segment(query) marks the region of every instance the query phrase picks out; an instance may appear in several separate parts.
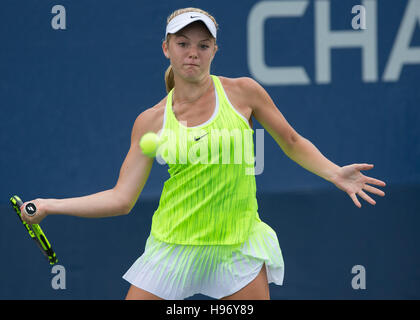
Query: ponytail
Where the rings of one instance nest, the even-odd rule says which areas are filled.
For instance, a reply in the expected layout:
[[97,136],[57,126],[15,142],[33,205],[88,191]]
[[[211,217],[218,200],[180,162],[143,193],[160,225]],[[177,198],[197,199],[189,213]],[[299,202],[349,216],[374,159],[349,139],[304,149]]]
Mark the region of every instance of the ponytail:
[[165,73],[165,80],[166,90],[168,94],[172,89],[173,89],[175,85],[174,79],[174,75],[171,64],[167,69]]

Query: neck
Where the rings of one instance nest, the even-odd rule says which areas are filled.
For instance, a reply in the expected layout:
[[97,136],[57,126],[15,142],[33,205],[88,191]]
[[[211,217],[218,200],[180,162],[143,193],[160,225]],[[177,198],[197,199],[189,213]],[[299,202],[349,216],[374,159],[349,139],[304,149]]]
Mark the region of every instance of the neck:
[[212,85],[212,79],[209,74],[204,77],[196,82],[190,82],[183,80],[185,79],[180,78],[175,75],[175,85],[173,94],[172,99],[174,104],[189,104],[193,103],[198,100],[209,90]]

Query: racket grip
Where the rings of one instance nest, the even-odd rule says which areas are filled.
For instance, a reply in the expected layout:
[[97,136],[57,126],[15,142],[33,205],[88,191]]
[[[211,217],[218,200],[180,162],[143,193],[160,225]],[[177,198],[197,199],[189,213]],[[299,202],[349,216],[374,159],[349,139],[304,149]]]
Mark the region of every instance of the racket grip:
[[37,211],[37,210],[36,206],[32,203],[28,203],[27,205],[26,203],[25,210],[26,214],[31,217],[35,215]]

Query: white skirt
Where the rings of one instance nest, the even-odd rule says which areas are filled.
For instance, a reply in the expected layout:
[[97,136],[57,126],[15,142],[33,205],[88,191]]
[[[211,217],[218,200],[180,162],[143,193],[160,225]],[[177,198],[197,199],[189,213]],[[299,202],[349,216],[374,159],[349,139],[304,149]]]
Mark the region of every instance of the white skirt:
[[282,254],[276,234],[273,229],[259,219],[254,225],[247,241],[237,245],[181,245],[162,242],[151,235],[147,239],[145,251],[134,263],[122,277],[133,285],[164,299],[171,300],[181,300],[196,294],[202,294],[215,299],[219,299],[233,294],[241,289],[254,280],[261,270],[264,262],[267,270],[268,283],[283,284],[284,272],[284,263]]

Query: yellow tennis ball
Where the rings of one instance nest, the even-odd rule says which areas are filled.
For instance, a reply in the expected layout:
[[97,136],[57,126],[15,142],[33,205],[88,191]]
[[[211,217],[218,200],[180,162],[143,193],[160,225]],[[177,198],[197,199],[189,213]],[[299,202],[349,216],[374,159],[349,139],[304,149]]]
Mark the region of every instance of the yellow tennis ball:
[[145,134],[144,134],[140,140],[139,145],[143,153],[147,156],[151,157],[155,157],[156,156],[156,152],[158,148],[159,144],[159,139],[158,135],[153,132],[149,132]]

